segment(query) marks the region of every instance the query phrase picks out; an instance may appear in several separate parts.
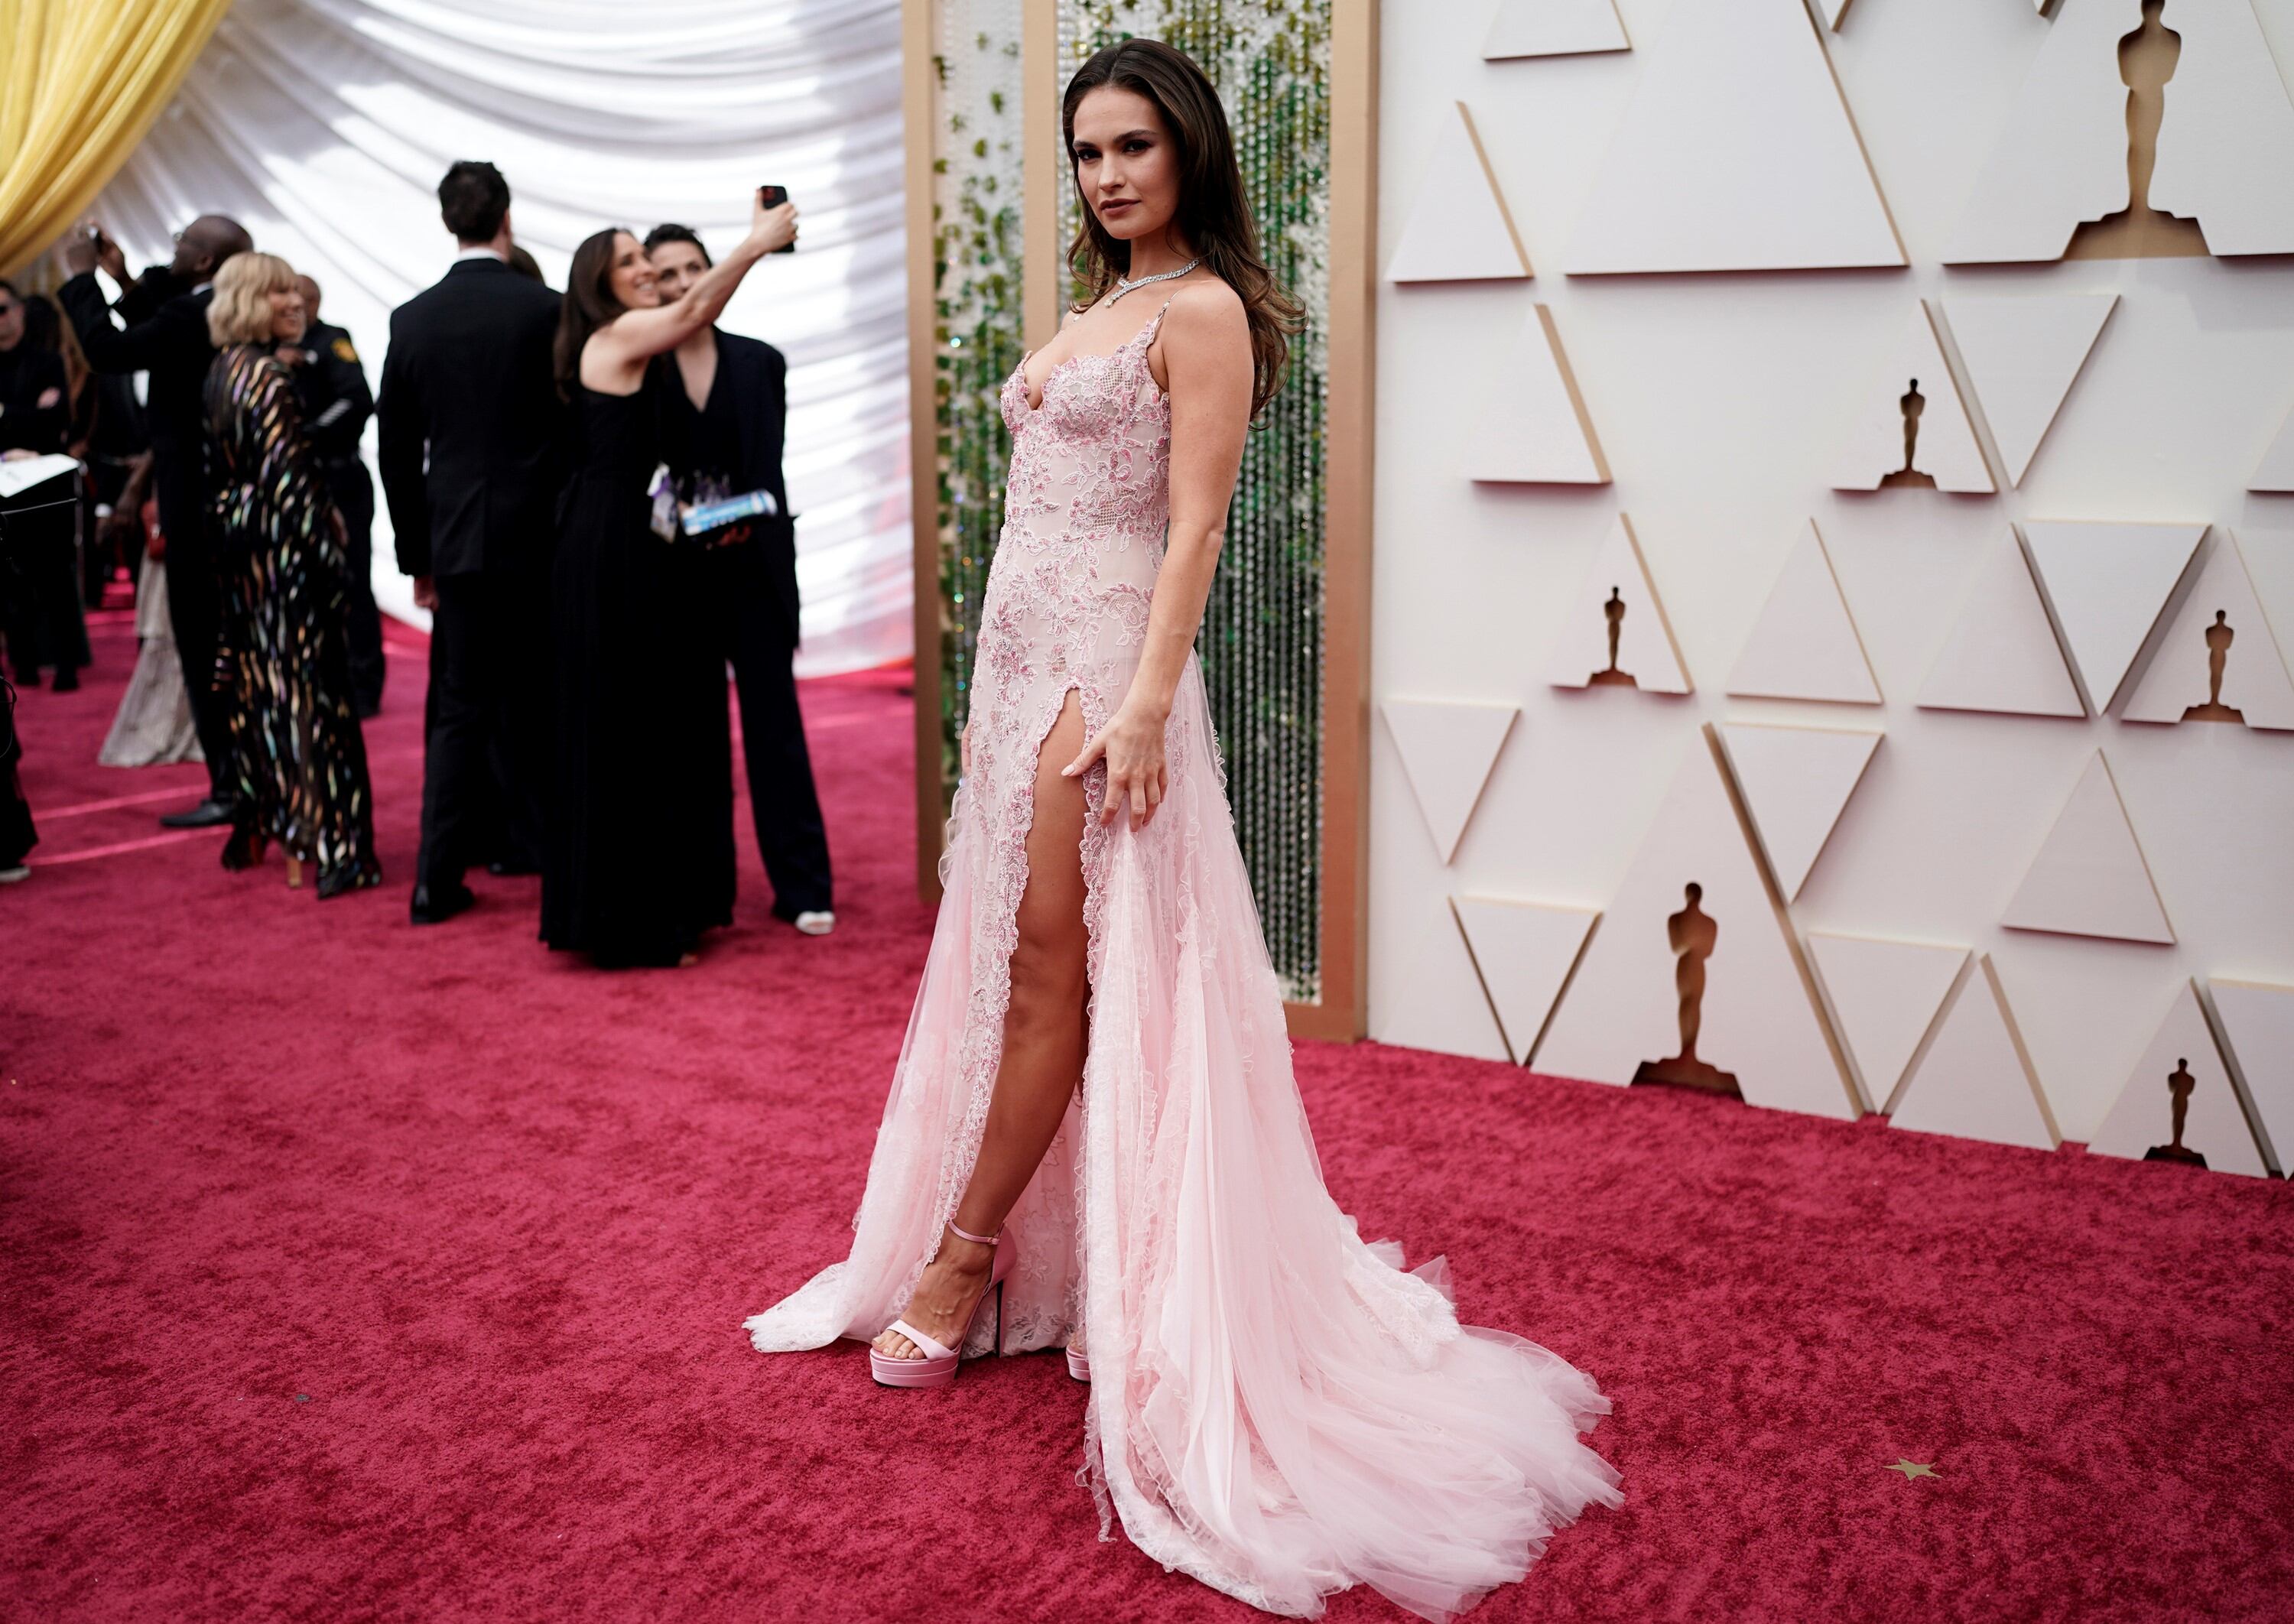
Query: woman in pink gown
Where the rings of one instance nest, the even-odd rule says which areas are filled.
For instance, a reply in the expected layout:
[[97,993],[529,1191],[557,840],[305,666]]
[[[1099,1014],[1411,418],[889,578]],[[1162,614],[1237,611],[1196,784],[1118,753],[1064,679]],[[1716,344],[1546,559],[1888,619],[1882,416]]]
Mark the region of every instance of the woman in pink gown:
[[888,1386],[939,1385],[964,1357],[1068,1345],[1071,1371],[1089,1381],[1085,1457],[1106,1538],[1110,1513],[1147,1555],[1271,1612],[1316,1615],[1326,1593],[1363,1581],[1426,1618],[1443,1619],[1525,1572],[1550,1534],[1591,1504],[1619,1504],[1616,1472],[1579,1439],[1609,1407],[1590,1377],[1518,1336],[1459,1324],[1440,1257],[1406,1271],[1398,1243],[1366,1243],[1328,1192],[1293,1077],[1282,1004],[1236,839],[1193,646],[1249,420],[1277,387],[1295,308],[1264,267],[1216,93],[1188,58],[1156,42],[1134,39],[1094,55],[1068,87],[1062,116],[1079,191],[1093,206],[1076,257],[1102,294],[1006,381],[1001,405],[1013,438],[1005,520],[982,605],[964,780],[954,802],[936,932],[876,1142],[849,1255],[746,1326],[767,1352],[867,1337],[873,1373]]

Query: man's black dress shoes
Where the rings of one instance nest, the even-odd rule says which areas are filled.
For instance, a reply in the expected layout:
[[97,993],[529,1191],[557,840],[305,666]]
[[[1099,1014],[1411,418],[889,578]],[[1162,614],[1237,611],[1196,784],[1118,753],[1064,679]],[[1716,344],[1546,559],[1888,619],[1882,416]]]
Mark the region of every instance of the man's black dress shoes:
[[410,912],[411,922],[418,926],[442,923],[475,905],[476,897],[467,886],[457,883],[450,889],[419,885],[413,890]]
[[161,826],[171,829],[193,829],[222,825],[231,822],[233,815],[232,805],[228,801],[209,798],[189,810],[163,816],[159,820]]

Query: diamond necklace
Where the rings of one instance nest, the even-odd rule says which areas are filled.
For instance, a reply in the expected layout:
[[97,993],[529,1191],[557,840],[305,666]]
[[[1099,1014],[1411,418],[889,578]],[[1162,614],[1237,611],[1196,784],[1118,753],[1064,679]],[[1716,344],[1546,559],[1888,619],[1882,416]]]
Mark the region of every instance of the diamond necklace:
[[1151,284],[1181,277],[1196,268],[1203,262],[1199,256],[1175,269],[1133,280],[1119,275],[1117,281],[1117,291],[1107,300],[1110,306],[1129,292]]

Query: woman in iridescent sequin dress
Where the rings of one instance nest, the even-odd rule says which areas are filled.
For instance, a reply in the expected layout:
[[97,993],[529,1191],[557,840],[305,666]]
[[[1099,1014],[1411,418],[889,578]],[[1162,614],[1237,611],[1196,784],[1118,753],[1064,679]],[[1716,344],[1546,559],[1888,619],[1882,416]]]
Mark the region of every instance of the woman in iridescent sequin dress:
[[320,898],[379,884],[367,761],[349,685],[346,621],[348,556],[344,524],[328,493],[304,426],[292,378],[275,346],[301,338],[306,319],[291,266],[277,256],[249,252],[233,256],[218,270],[207,321],[217,352],[205,386],[210,522],[224,587],[216,682],[226,710],[229,755],[223,783],[235,796],[234,827],[222,856],[226,869],[252,867],[273,840],[286,850],[290,884],[299,883],[302,864],[315,864]]
[[1182,53],[1135,38],[1094,56],[1065,92],[1064,128],[1087,219],[1073,256],[1099,294],[1006,381],[1002,406],[1013,436],[1005,522],[986,590],[938,927],[871,1163],[850,1255],[747,1324],[755,1347],[776,1352],[870,1337],[871,1374],[891,1388],[943,1384],[964,1356],[1066,1345],[1070,1373],[1087,1382],[1085,1458],[1101,1513],[1157,1561],[1275,1613],[1319,1613],[1323,1594],[1363,1581],[1431,1619],[1524,1574],[1550,1533],[1590,1504],[1617,1504],[1616,1473],[1578,1438],[1608,1406],[1589,1376],[1519,1336],[1459,1324],[1440,1257],[1406,1271],[1397,1243],[1366,1244],[1326,1190],[1293,1078],[1281,1000],[1238,847],[1193,644],[1212,579],[1249,423],[1278,387],[1295,309],[1264,266],[1216,93]]

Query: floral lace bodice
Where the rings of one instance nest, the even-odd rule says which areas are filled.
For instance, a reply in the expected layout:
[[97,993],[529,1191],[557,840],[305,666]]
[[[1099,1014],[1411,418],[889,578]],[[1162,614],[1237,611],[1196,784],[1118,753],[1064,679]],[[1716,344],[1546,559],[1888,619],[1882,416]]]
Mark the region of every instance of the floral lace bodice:
[[[1040,404],[1029,402],[1025,359],[1003,386],[1001,408],[1013,437],[1005,524],[985,590],[974,675],[973,702],[995,724],[1020,724],[1037,711],[1028,698],[1078,686],[1094,727],[1120,702],[1138,659],[1168,519],[1169,402],[1148,369],[1147,356],[1162,318],[1160,312],[1132,340],[1109,355],[1076,355],[1056,365],[1044,381]],[[980,707],[983,689],[996,702]]]

